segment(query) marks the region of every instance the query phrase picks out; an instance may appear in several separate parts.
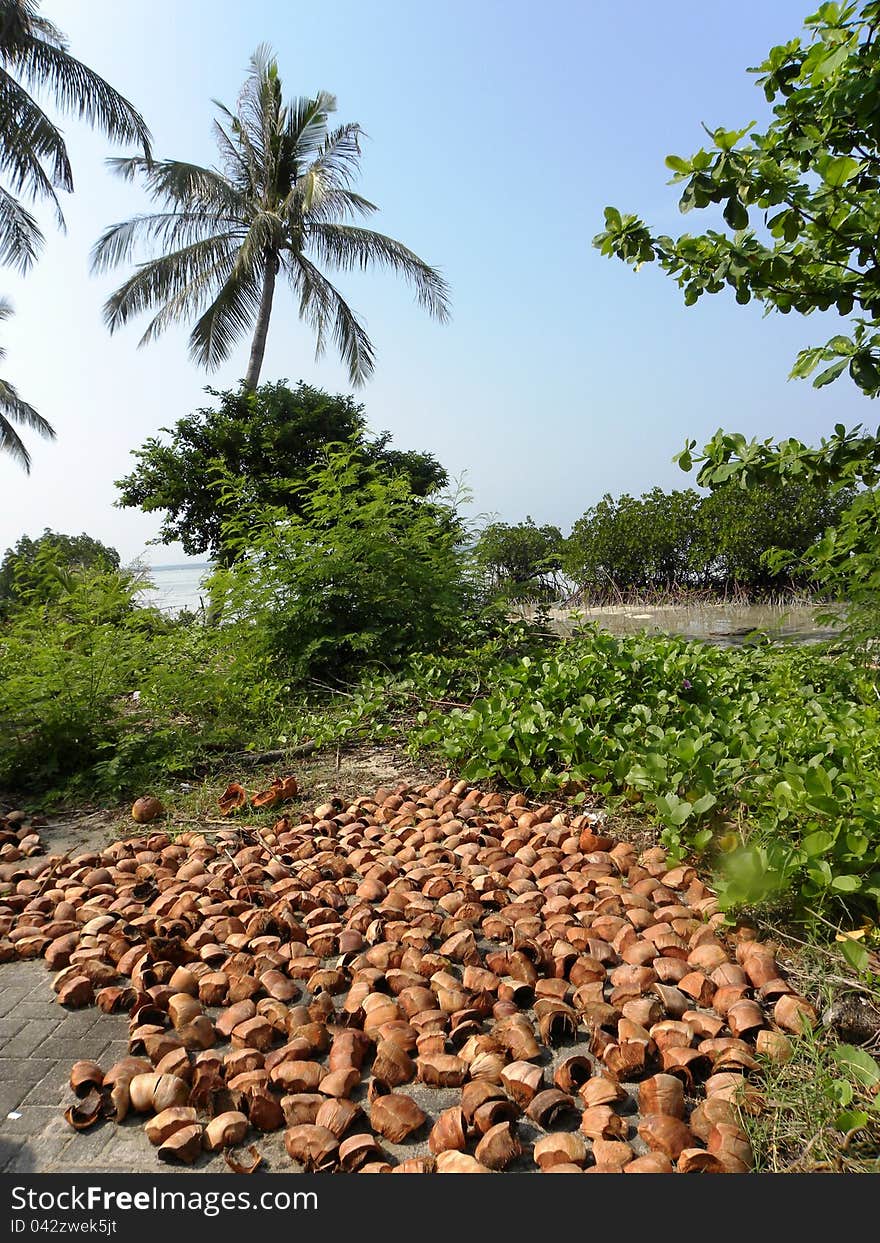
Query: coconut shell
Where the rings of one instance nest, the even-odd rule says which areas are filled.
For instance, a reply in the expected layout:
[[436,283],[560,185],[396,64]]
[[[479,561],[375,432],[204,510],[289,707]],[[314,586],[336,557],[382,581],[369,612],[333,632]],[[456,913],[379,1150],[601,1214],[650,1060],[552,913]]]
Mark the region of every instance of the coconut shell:
[[196,1123],[185,1126],[175,1131],[159,1146],[158,1153],[160,1159],[164,1161],[192,1164],[197,1158],[202,1150],[202,1137],[203,1129],[201,1125]]
[[206,1125],[203,1142],[207,1151],[215,1151],[225,1148],[234,1147],[241,1143],[247,1133],[249,1125],[248,1117],[243,1113],[236,1111],[227,1111],[216,1116]]
[[306,1172],[329,1170],[335,1167],[338,1158],[339,1142],[334,1134],[325,1127],[305,1124],[289,1128],[285,1133],[285,1147],[290,1157],[301,1164]]
[[370,1107],[370,1122],[372,1129],[394,1143],[401,1143],[410,1135],[419,1130],[426,1121],[426,1115],[411,1097],[398,1093],[389,1093],[374,1100]]
[[159,1146],[178,1130],[196,1124],[198,1120],[196,1110],[190,1107],[182,1106],[174,1106],[161,1111],[145,1123],[144,1130],[149,1141],[154,1146]]

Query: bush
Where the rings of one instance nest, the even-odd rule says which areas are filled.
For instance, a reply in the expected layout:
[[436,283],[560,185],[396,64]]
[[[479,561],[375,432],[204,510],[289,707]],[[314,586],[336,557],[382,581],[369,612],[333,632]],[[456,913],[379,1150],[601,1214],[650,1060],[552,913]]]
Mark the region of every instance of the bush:
[[149,640],[145,619],[134,607],[135,586],[129,576],[91,571],[74,577],[50,602],[19,605],[0,634],[0,663],[4,669],[0,685],[0,783],[16,788],[35,788],[56,783],[93,765],[116,739],[120,705],[133,694]]
[[473,579],[462,546],[466,533],[452,505],[413,495],[407,478],[368,464],[347,446],[330,448],[323,463],[313,468],[299,490],[301,513],[291,513],[288,507],[248,502],[243,485],[227,477],[224,488],[238,497],[237,516],[226,524],[223,537],[236,556],[232,567],[215,572],[209,590],[219,599],[242,647],[252,650],[256,659],[271,659],[284,677],[343,676],[366,664],[398,665],[413,650],[441,648],[458,634],[475,602]]
[[447,473],[431,454],[391,449],[389,432],[373,438],[368,431],[364,408],[347,395],[333,395],[300,381],[293,389],[283,381],[264,384],[250,392],[241,385],[231,391],[205,390],[218,401],[218,408],[202,408],[163,430],[171,436],[168,444],[152,436],[135,452],[136,469],[116,483],[120,491],[119,505],[163,514],[160,536],[162,543],[180,542],[188,555],[206,554],[226,565],[232,556],[224,541],[224,522],[231,519],[238,497],[226,493],[226,505],[211,473],[219,466],[230,475],[247,481],[252,500],[298,511],[300,492],[288,486],[291,479],[301,484],[331,442],[347,442],[368,463],[385,465],[408,478],[413,492],[423,496],[447,485]]
[[38,794],[44,804],[81,794],[118,795],[135,791],[140,783],[152,785],[162,773],[191,772],[193,765],[215,750],[243,748],[277,732],[281,700],[288,698],[274,671],[255,663],[250,653],[241,650],[228,632],[167,620],[155,609],[136,607],[139,585],[130,575],[92,571],[71,577],[64,592],[45,604],[20,604],[0,631],[0,787]]

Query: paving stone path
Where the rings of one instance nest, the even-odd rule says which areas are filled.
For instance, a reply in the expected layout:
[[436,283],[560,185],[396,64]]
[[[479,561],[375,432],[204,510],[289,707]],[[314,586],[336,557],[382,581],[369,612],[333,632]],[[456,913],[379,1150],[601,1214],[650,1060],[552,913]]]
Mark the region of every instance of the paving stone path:
[[[85,1132],[73,1132],[62,1113],[72,1097],[68,1084],[71,1065],[78,1059],[93,1059],[106,1068],[128,1054],[128,1016],[105,1014],[93,1007],[81,1010],[65,1010],[56,1003],[51,987],[51,977],[41,960],[10,963],[0,966],[0,1173],[133,1173],[228,1172],[220,1154],[204,1154],[192,1168],[161,1164],[143,1132],[143,1117],[132,1116],[119,1126],[107,1121]],[[283,1149],[283,1132],[257,1137],[257,1146],[264,1158],[265,1172],[291,1172],[291,1163]]]

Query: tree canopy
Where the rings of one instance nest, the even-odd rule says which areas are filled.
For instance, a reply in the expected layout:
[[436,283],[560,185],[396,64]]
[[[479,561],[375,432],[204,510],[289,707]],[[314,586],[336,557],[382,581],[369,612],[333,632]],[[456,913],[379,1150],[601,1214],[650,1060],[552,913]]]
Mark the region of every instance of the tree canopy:
[[392,449],[388,432],[372,438],[368,432],[364,407],[348,395],[333,395],[300,381],[293,389],[283,380],[249,391],[242,385],[228,391],[206,390],[219,404],[199,409],[163,431],[170,435],[170,443],[152,436],[133,454],[137,466],[116,484],[122,490],[117,505],[164,513],[160,535],[163,544],[180,541],[188,555],[206,554],[225,562],[231,554],[223,532],[237,502],[223,495],[217,485],[218,472],[245,479],[252,501],[284,507],[289,513],[301,513],[304,499],[292,486],[303,481],[330,444],[341,442],[355,449],[364,464],[381,464],[405,477],[412,492],[420,497],[447,484],[447,472],[431,454]]
[[[607,494],[576,522],[565,545],[564,569],[570,579],[593,594],[612,596],[620,592],[668,592],[691,589],[756,594],[777,588],[809,586],[810,576],[797,561],[836,521],[852,499],[852,494],[800,483],[742,493],[736,486],[725,486],[704,497],[692,489],[668,492],[656,488],[638,498],[625,494],[615,499]],[[790,560],[784,565],[767,562],[772,549],[784,550]]]
[[562,561],[563,537],[558,527],[551,525],[537,526],[530,515],[522,522],[514,524],[491,522],[481,532],[474,550],[475,559],[487,577],[490,589],[508,597],[544,597],[554,594],[558,588]]
[[120,555],[115,549],[84,533],[74,537],[47,529],[36,539],[23,535],[14,546],[7,550],[0,565],[0,615],[18,603],[35,600],[42,602],[60,595],[65,589],[65,581],[71,575],[85,571],[114,571],[120,568]]

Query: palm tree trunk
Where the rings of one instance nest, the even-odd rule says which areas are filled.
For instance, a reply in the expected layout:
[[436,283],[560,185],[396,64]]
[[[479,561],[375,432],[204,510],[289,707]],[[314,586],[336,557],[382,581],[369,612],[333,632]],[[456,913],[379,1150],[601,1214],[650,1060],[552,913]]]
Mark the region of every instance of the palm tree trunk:
[[256,388],[263,361],[272,306],[278,265],[277,255],[268,254],[266,260],[263,277],[263,285],[260,304],[247,372],[244,383],[245,390],[251,391]]

